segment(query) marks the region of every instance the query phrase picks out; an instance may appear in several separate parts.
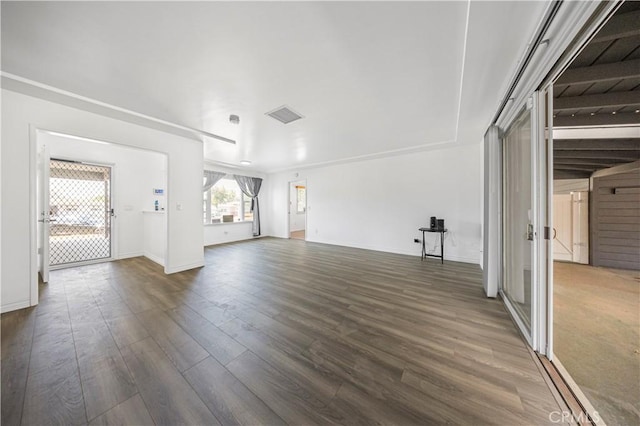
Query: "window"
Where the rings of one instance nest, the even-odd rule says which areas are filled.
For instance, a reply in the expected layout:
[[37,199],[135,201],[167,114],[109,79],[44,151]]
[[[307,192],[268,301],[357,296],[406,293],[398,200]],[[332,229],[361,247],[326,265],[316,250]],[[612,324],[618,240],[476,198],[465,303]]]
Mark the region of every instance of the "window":
[[251,211],[251,198],[244,195],[234,179],[223,178],[216,183],[213,187],[208,190],[203,192],[203,220],[205,224],[233,222],[252,221],[254,217]]
[[296,202],[296,209],[297,213],[305,213],[306,211],[306,187],[304,186],[296,186],[297,201]]

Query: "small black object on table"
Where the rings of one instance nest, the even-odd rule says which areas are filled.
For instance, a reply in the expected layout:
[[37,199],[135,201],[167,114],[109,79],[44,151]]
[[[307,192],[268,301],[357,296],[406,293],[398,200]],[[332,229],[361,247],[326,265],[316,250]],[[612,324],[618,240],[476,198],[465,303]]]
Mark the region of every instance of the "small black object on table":
[[[422,233],[422,253],[421,260],[423,260],[427,257],[433,257],[441,259],[441,265],[444,261],[444,235],[448,230],[445,228],[418,228]],[[440,233],[440,244],[441,248],[440,255],[432,254],[428,254],[426,250],[426,246],[425,239],[426,232],[436,233]]]

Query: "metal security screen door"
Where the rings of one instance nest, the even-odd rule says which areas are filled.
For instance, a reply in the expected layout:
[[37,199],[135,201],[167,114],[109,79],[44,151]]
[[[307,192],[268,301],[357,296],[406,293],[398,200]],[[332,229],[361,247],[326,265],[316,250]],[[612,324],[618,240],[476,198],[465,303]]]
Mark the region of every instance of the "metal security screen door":
[[111,167],[51,159],[50,164],[50,265],[54,266],[111,258]]

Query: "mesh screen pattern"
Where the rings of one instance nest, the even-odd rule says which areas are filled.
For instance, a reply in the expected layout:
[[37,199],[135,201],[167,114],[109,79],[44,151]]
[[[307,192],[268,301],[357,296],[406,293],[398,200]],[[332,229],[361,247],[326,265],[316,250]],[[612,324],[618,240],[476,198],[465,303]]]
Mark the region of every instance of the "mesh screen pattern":
[[51,160],[50,165],[50,266],[102,259],[111,257],[111,167],[92,165],[55,160]]

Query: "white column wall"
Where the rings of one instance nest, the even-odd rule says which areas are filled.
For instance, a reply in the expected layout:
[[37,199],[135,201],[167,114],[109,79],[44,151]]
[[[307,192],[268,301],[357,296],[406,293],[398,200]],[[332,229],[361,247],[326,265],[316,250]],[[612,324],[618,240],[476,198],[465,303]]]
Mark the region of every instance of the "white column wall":
[[202,143],[155,130],[6,90],[2,90],[2,123],[1,204],[2,216],[1,303],[3,312],[28,306],[37,303],[37,271],[35,199],[35,143],[32,134],[36,128],[116,143],[166,153],[168,157],[168,186],[167,190],[168,248],[165,271],[171,273],[200,266],[204,264],[201,201],[203,158]]

